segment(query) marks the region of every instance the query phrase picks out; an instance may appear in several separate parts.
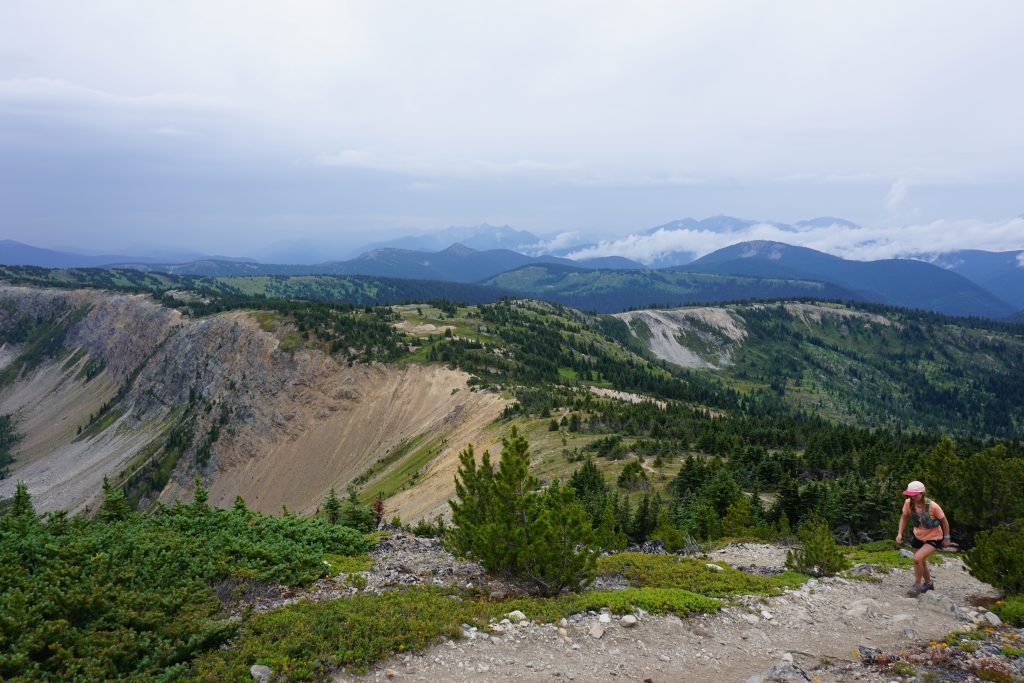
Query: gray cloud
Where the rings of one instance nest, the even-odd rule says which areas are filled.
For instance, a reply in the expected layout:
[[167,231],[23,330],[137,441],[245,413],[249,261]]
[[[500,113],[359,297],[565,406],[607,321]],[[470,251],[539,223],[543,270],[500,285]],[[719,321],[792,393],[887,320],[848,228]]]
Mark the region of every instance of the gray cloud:
[[800,1],[771,7],[755,0],[644,4],[556,2],[402,4],[312,1],[286,7],[268,0],[139,4],[115,0],[98,7],[60,0],[0,5],[0,209],[9,237],[68,244],[84,233],[116,237],[127,229],[162,239],[171,224],[177,239],[198,239],[221,251],[241,243],[330,231],[358,243],[364,232],[488,222],[556,232],[578,231],[589,240],[685,216],[724,212],[789,220],[822,212],[874,225],[931,224],[938,230],[954,230],[958,220],[1019,214],[1024,188],[1024,129],[1016,122],[1024,101],[1016,76],[1024,70],[1017,29],[1024,20],[1024,6],[1015,0],[995,0],[978,5],[922,0],[825,4]]

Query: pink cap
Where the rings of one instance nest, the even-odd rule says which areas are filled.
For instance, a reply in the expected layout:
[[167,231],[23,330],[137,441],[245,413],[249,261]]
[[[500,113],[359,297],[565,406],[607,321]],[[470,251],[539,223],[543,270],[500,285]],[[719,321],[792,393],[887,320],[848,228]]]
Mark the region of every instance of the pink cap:
[[907,487],[907,488],[902,494],[906,496],[909,496],[925,492],[925,487],[923,483],[915,480],[910,482]]

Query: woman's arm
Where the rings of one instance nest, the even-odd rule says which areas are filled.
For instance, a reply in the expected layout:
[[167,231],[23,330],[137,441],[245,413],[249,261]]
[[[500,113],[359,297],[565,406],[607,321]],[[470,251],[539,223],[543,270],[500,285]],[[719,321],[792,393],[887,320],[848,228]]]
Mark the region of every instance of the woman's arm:
[[[909,513],[905,511],[901,516],[898,527],[898,533],[896,537],[896,542],[901,545],[903,541],[903,534],[906,523],[909,516]],[[946,520],[943,520],[944,525]]]
[[950,533],[950,529],[947,517],[942,517],[941,524],[943,532],[943,546],[948,547],[951,543]]

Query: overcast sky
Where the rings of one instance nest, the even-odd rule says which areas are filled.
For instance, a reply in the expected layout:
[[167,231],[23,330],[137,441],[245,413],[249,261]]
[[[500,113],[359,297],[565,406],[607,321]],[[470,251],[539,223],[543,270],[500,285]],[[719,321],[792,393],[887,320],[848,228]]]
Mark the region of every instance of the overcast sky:
[[[75,246],[109,251],[150,244],[246,256],[274,243],[301,239],[342,248],[397,235],[489,222],[545,234],[574,233],[586,241],[610,240],[682,217],[718,214],[791,222],[820,215],[839,216],[865,226],[865,231],[815,231],[813,245],[865,258],[932,247],[1024,248],[1024,56],[1020,38],[1024,6],[1019,0],[826,1],[512,2],[346,2],[13,0],[0,4],[0,236],[43,246]],[[692,235],[694,250],[704,250],[709,236]]]

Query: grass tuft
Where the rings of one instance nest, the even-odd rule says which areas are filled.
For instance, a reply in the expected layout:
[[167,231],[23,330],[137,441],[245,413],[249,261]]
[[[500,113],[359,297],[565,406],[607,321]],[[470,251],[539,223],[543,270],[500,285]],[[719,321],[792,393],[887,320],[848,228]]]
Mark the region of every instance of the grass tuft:
[[780,594],[785,588],[796,588],[808,579],[805,575],[789,571],[770,577],[758,576],[720,565],[721,571],[709,568],[710,562],[671,555],[654,555],[626,552],[602,558],[598,560],[598,573],[603,576],[622,575],[634,586],[657,588],[677,588],[712,597],[722,597],[747,594],[774,595]]

